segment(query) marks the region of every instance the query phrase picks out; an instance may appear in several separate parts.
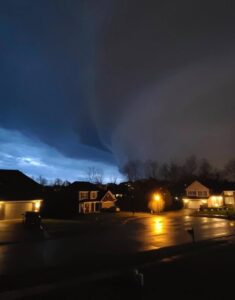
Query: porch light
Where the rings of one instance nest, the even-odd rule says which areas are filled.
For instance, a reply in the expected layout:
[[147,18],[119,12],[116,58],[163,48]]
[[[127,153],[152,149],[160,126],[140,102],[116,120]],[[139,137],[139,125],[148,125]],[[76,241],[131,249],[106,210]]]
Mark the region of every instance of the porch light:
[[38,202],[35,202],[35,210],[38,211],[39,210],[41,205],[40,201],[36,201]]

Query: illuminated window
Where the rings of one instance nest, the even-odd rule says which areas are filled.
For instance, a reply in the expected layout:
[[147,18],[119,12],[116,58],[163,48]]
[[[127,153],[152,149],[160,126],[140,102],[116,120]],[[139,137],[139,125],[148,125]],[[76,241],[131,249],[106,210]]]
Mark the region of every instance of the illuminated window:
[[197,195],[196,191],[188,191],[188,196],[196,196]]
[[87,200],[89,196],[89,192],[87,191],[82,191],[80,192],[79,193],[79,200]]
[[198,196],[201,197],[207,197],[208,196],[208,192],[206,191],[198,191]]
[[231,204],[229,205],[234,204],[234,197],[225,197],[225,204]]
[[233,196],[234,192],[232,191],[224,191],[224,195],[229,196]]
[[94,199],[92,200],[97,199],[97,191],[91,191],[90,194],[90,199]]
[[218,207],[223,206],[223,197],[221,196],[211,196],[209,200],[209,207]]

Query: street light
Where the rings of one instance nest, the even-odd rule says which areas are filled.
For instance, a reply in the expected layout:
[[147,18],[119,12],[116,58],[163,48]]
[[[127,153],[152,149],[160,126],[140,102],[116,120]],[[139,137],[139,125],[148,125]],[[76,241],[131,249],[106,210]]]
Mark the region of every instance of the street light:
[[155,193],[154,196],[154,200],[158,202],[161,200],[161,197],[159,193]]
[[156,213],[160,213],[164,208],[164,200],[162,194],[158,192],[151,194],[151,199],[149,203],[149,207],[151,211],[151,213],[155,212]]

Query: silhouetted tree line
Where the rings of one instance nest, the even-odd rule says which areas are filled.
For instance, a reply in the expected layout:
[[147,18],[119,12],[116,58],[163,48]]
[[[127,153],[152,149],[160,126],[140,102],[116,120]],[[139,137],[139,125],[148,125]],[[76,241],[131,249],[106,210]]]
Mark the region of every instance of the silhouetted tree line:
[[[149,211],[149,201],[155,192],[159,192],[164,196],[165,206],[165,210],[178,209],[182,207],[182,202],[181,200],[187,185],[194,180],[209,181],[213,181],[217,182],[224,181],[235,181],[235,159],[230,161],[220,170],[213,167],[209,161],[205,159],[199,160],[194,156],[190,156],[181,164],[174,162],[160,164],[156,161],[150,160],[144,161],[136,160],[132,160],[128,162],[121,168],[121,172],[125,175],[128,181],[116,185],[115,178],[113,182],[106,185],[102,184],[103,178],[103,173],[93,167],[88,169],[89,181],[96,183],[99,188],[109,189],[115,194],[122,194],[118,199],[117,205],[123,210],[132,211]],[[62,181],[59,177],[48,185],[48,181],[41,176],[36,180],[44,186],[45,206],[43,212],[44,216],[53,217],[75,217],[77,214],[77,199],[75,195],[66,188],[71,184],[67,181]]]
[[70,182],[66,180],[65,181],[59,178],[57,178],[53,181],[51,181],[51,182],[44,177],[40,175],[40,176],[36,178],[33,177],[31,178],[40,184],[45,187],[46,186],[54,187],[55,189],[57,188],[66,187],[70,185]]
[[235,159],[229,161],[222,169],[218,169],[213,166],[208,160],[204,159],[199,160],[193,155],[185,159],[184,163],[180,164],[173,162],[160,164],[156,161],[150,160],[143,161],[137,160],[131,160],[126,163],[120,170],[122,174],[126,177],[128,181],[134,182],[141,179],[151,179],[162,180],[172,182],[179,182],[185,180],[189,181],[194,179],[213,180],[228,180],[232,181],[235,180]]

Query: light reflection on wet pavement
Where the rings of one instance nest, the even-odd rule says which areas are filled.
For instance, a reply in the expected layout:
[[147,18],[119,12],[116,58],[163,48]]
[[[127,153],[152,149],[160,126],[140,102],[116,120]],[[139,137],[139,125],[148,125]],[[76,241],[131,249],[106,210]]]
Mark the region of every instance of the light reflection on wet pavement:
[[124,222],[119,222],[93,232],[86,235],[84,234],[77,237],[73,237],[60,239],[0,246],[0,274],[11,273],[17,270],[23,271],[33,268],[42,268],[50,266],[58,266],[73,263],[79,260],[86,260],[95,255],[118,255],[156,249],[190,242],[191,238],[186,229],[194,228],[196,240],[205,240],[235,233],[235,227],[233,222],[221,219],[192,217],[180,212],[171,213],[160,215],[148,215],[139,218],[137,213],[135,217]]

